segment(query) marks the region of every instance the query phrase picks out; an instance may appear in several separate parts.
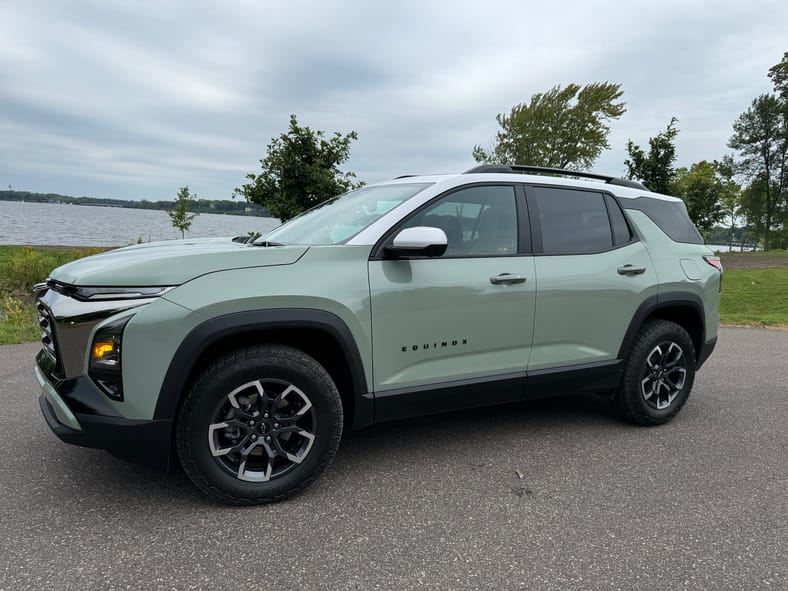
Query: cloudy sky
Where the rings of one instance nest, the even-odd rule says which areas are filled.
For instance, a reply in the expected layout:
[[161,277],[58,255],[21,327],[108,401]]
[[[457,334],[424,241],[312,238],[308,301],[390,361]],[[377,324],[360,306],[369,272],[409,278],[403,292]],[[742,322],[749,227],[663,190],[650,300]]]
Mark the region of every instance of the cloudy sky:
[[473,144],[488,145],[497,128],[494,116],[557,84],[609,81],[622,83],[628,112],[611,126],[610,147],[595,164],[596,172],[622,175],[627,138],[643,145],[675,115],[679,119],[678,164],[722,157],[733,121],[757,95],[772,90],[766,72],[788,49],[788,2],[759,0],[745,2],[593,1],[378,2],[374,0],[200,1],[0,1],[0,187],[40,192],[123,198],[170,199],[186,183],[202,198],[229,198],[247,172],[256,171],[270,139],[287,129],[289,114],[296,113],[301,124],[331,132],[358,131],[347,167],[368,183],[408,173],[461,171],[473,165]]

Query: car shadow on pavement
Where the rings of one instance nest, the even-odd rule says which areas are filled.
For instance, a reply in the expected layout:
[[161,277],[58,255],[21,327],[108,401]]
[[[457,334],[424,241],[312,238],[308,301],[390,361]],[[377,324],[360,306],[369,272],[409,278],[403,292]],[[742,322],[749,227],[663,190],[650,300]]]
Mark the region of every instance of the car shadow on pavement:
[[[607,401],[599,397],[585,395],[547,399],[439,414],[375,425],[362,431],[346,433],[332,465],[311,489],[289,502],[322,494],[346,496],[354,494],[359,484],[372,480],[389,470],[397,470],[397,461],[420,457],[428,465],[450,466],[467,462],[467,454],[475,454],[483,463],[485,455],[515,450],[546,435],[563,433],[578,439],[588,432],[625,429],[629,426],[619,419]],[[94,511],[98,504],[108,509],[114,506],[164,509],[169,505],[201,507],[221,505],[202,495],[177,465],[167,472],[120,460],[103,451],[53,444],[48,439],[40,453],[50,457],[50,471],[56,471],[56,478],[49,480],[48,488],[59,487],[57,494]],[[321,484],[325,478],[327,486]]]

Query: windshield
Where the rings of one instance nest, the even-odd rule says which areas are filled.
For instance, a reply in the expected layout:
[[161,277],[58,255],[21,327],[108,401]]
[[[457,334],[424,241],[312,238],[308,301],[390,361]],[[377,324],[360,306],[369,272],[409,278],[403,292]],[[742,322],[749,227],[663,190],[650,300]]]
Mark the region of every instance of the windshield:
[[259,239],[258,242],[266,242],[284,244],[323,245],[338,244],[344,242],[368,226],[389,211],[433,183],[408,183],[365,187],[347,193],[325,202],[301,214]]

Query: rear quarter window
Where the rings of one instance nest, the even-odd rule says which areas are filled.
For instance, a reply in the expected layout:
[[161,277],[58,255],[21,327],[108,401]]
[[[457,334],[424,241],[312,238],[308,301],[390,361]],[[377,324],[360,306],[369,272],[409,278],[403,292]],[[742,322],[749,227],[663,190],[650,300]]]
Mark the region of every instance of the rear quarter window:
[[695,244],[704,244],[704,240],[692,222],[687,212],[685,204],[681,201],[670,201],[645,197],[639,197],[635,199],[621,199],[625,209],[640,211],[648,217],[669,237],[676,242]]

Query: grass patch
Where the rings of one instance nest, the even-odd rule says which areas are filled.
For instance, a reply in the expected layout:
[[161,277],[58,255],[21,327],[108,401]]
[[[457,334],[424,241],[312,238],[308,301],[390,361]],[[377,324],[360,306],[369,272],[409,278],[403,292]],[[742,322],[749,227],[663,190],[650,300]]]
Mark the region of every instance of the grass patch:
[[723,276],[723,284],[720,310],[721,322],[728,324],[761,325],[788,325],[788,266],[778,268],[750,269],[736,269],[726,270]]
[[73,260],[101,252],[105,250],[100,248],[56,248],[13,246],[0,246],[0,344],[12,344],[35,341],[40,338],[41,329],[38,325],[32,291],[33,284],[44,280],[53,269]]
[[36,309],[31,301],[25,301],[9,296],[3,296],[0,300],[0,344],[13,344],[37,341],[41,336],[41,330],[38,324]]

